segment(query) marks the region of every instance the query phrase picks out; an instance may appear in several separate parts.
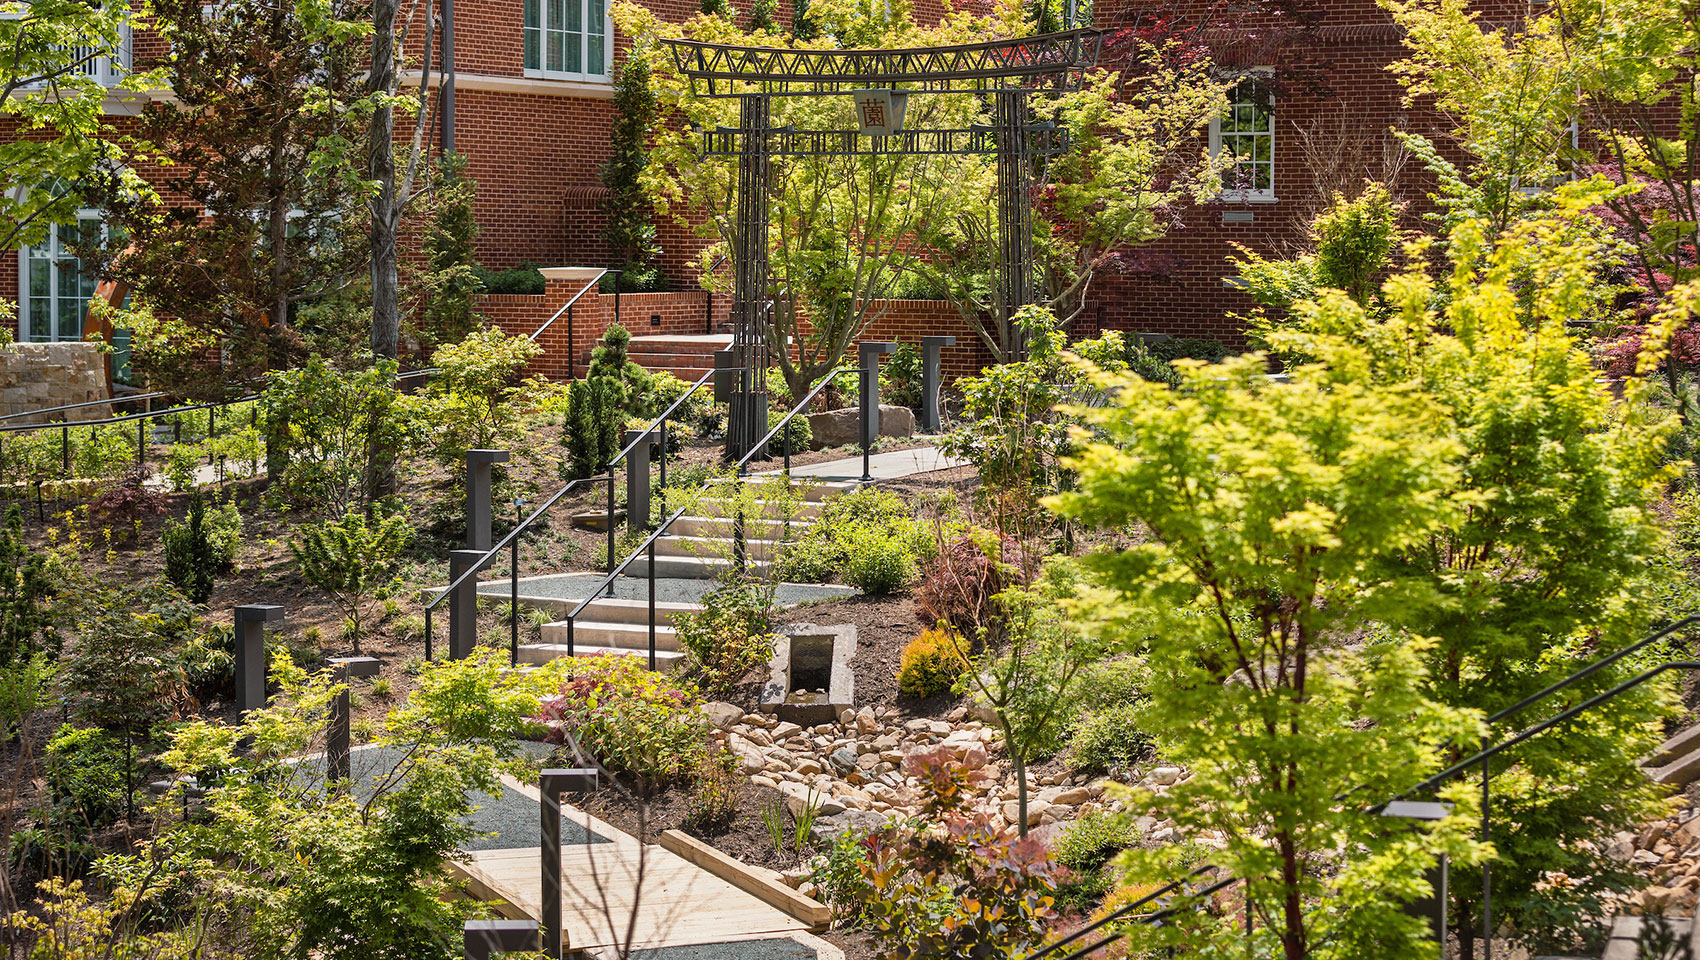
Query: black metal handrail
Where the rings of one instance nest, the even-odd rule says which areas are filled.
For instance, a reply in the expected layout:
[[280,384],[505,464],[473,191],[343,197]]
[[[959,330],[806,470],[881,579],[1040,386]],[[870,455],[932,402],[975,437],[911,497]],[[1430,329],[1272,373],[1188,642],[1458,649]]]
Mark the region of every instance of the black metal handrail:
[[157,391],[152,393],[134,394],[61,405],[29,411],[0,415],[0,421],[10,420],[22,417],[38,416],[65,410],[79,409],[93,406],[112,405],[150,400],[174,395],[166,391]]
[[[748,463],[759,453],[766,450],[773,437],[784,431],[794,417],[808,406],[839,374],[849,372],[862,373],[861,368],[837,367],[829,373],[764,436],[755,444],[736,462],[735,467],[740,476],[745,475]],[[784,435],[784,473],[788,478],[790,471],[790,455],[789,434],[787,431]]]
[[528,336],[528,340],[534,342],[558,319],[564,314],[567,318],[567,372],[569,380],[575,379],[576,365],[573,338],[573,308],[580,299],[593,288],[599,286],[602,278],[611,274],[616,277],[615,294],[615,324],[620,322],[620,292],[617,280],[622,271],[614,269],[600,269],[598,273],[582,288],[568,300],[566,304]]
[[676,511],[659,524],[631,554],[609,571],[603,579],[564,618],[567,628],[567,657],[574,657],[576,617],[592,602],[601,599],[601,591],[607,587],[612,594],[612,584],[643,552],[648,551],[648,601],[649,626],[648,667],[653,671],[656,665],[656,624],[655,573],[656,559],[653,544],[690,508],[686,506]]
[[[433,649],[432,612],[438,606],[469,578],[475,577],[490,565],[497,553],[511,545],[516,548],[519,537],[568,493],[582,484],[600,481],[603,477],[589,477],[570,481],[548,498],[504,537],[487,551],[465,571],[424,606],[425,623],[425,660],[431,660]],[[513,598],[517,609],[517,594],[518,574],[517,558],[509,578],[514,594]],[[517,661],[517,645],[512,654]]]

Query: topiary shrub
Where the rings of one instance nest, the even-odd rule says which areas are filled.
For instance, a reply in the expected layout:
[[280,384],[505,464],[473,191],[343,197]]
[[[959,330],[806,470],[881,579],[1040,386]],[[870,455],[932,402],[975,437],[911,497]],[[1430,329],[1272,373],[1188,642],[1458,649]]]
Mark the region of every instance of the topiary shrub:
[[959,641],[954,641],[947,628],[935,627],[921,633],[904,648],[897,678],[900,690],[906,695],[921,698],[948,692],[968,666],[958,646]]
[[[773,456],[783,456],[786,449],[786,442],[788,437],[790,453],[795,454],[809,450],[812,444],[812,430],[806,416],[798,415],[789,421],[785,429],[771,438],[768,445],[768,453]],[[788,411],[770,410],[768,414],[768,430],[772,431]]]

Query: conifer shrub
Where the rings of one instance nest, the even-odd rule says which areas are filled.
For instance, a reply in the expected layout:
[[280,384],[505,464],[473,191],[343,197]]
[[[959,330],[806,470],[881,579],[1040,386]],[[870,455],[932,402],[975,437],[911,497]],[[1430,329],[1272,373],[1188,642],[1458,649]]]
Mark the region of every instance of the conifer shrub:
[[906,695],[919,698],[924,698],[949,691],[968,665],[947,627],[939,626],[924,631],[905,646],[897,678],[900,690]]
[[242,522],[235,503],[226,503],[209,511],[203,494],[198,491],[192,496],[186,523],[169,522],[161,534],[166,576],[193,603],[204,604],[209,600],[215,579],[233,571],[240,540]]

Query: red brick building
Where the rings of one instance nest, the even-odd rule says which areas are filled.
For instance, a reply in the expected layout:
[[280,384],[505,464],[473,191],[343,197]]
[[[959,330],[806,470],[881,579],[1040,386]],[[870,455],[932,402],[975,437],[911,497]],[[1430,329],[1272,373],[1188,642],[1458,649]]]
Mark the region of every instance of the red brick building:
[[[1394,125],[1434,134],[1435,120],[1404,111],[1401,90],[1385,66],[1402,56],[1400,32],[1372,0],[1317,0],[1271,13],[1258,6],[1236,11],[1213,5],[1166,6],[1162,13],[1210,47],[1218,68],[1242,79],[1235,104],[1211,130],[1211,147],[1234,153],[1236,186],[1217,201],[1186,211],[1165,239],[1129,253],[1095,280],[1085,326],[1238,340],[1232,313],[1248,306],[1233,285],[1228,259],[1236,242],[1266,253],[1279,253],[1302,240],[1305,225],[1332,189],[1370,177],[1389,181],[1402,196],[1422,196],[1424,179],[1387,131]],[[610,154],[612,76],[627,39],[616,34],[604,0],[457,0],[453,5],[453,122],[438,135],[469,160],[469,174],[478,182],[479,259],[495,269],[526,261],[542,265],[605,266],[599,168]],[[0,253],[0,298],[20,301],[19,333],[25,340],[76,337],[92,282],[57,236],[37,248]],[[689,265],[703,242],[669,222],[660,225],[666,272],[677,290],[698,292]],[[882,333],[916,339],[924,332],[966,333],[949,309],[921,310],[906,306],[880,325]],[[1096,11],[1098,23],[1112,28],[1155,15],[1149,3],[1120,0]],[[667,316],[694,316],[654,331],[641,330],[650,314],[635,300],[637,332],[699,332],[694,315],[668,300]],[[645,0],[662,17],[678,21],[696,12],[697,0]],[[536,309],[539,323],[565,301],[552,286]],[[497,309],[505,325],[524,326],[515,303]],[[916,16],[936,19],[943,8],[928,0]],[[145,106],[111,101],[112,112],[119,115]],[[95,68],[115,76],[124,66],[119,63]]]

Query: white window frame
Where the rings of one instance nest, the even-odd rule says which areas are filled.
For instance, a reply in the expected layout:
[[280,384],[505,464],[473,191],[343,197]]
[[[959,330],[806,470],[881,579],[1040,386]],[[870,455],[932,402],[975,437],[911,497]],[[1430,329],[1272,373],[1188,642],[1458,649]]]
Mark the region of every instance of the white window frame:
[[[1228,136],[1253,138],[1267,137],[1269,145],[1269,186],[1265,188],[1224,186],[1220,196],[1224,202],[1255,203],[1272,203],[1277,201],[1276,190],[1278,166],[1277,159],[1277,112],[1272,94],[1269,98],[1269,131],[1232,132]],[[1212,156],[1221,157],[1224,145],[1223,115],[1211,119],[1209,126],[1209,146]],[[1273,75],[1273,68],[1260,67],[1246,71],[1235,78],[1235,88],[1247,81],[1258,81],[1266,84]],[[1234,110],[1237,106],[1248,105],[1230,100],[1227,110]],[[1237,168],[1237,163],[1230,163],[1227,173]]]
[[[522,52],[523,76],[533,78],[612,84],[614,28],[610,10],[611,0],[523,0],[522,27]],[[600,6],[601,39],[600,71],[591,71],[595,34],[587,28],[592,22],[592,14]],[[571,33],[564,22],[557,28],[550,15],[557,12],[566,18],[574,8],[577,12],[581,28],[577,34]],[[561,36],[559,67],[550,68],[550,36]],[[578,47],[580,70],[567,70],[568,55],[573,45]],[[535,67],[528,61],[535,42],[537,58]]]
[[[92,77],[103,87],[109,89],[115,87],[130,73],[133,62],[133,36],[131,26],[126,22],[121,28],[121,40],[114,56],[102,55],[88,59],[76,73]],[[25,85],[22,89],[38,89],[46,86],[44,82]],[[7,13],[0,16],[7,19],[21,18],[22,13]],[[81,51],[87,48],[73,47],[71,51]],[[82,58],[83,54],[78,53],[78,59]]]
[[[57,266],[64,257],[51,255],[60,242],[59,231],[70,224],[51,224],[45,243],[50,253],[47,259],[49,317],[40,318],[35,315],[34,298],[31,293],[31,264],[42,260],[32,256],[33,245],[18,248],[18,267],[19,271],[18,342],[62,342],[81,339],[90,301],[99,284],[97,277],[88,298],[82,299],[75,326],[75,337],[59,336],[60,283],[65,278]],[[78,223],[88,220],[100,221],[102,234],[106,236],[107,226],[99,211],[91,208],[80,208],[75,216]],[[46,325],[46,337],[38,340],[35,335],[38,322]],[[87,267],[73,256],[79,263],[79,271]]]

